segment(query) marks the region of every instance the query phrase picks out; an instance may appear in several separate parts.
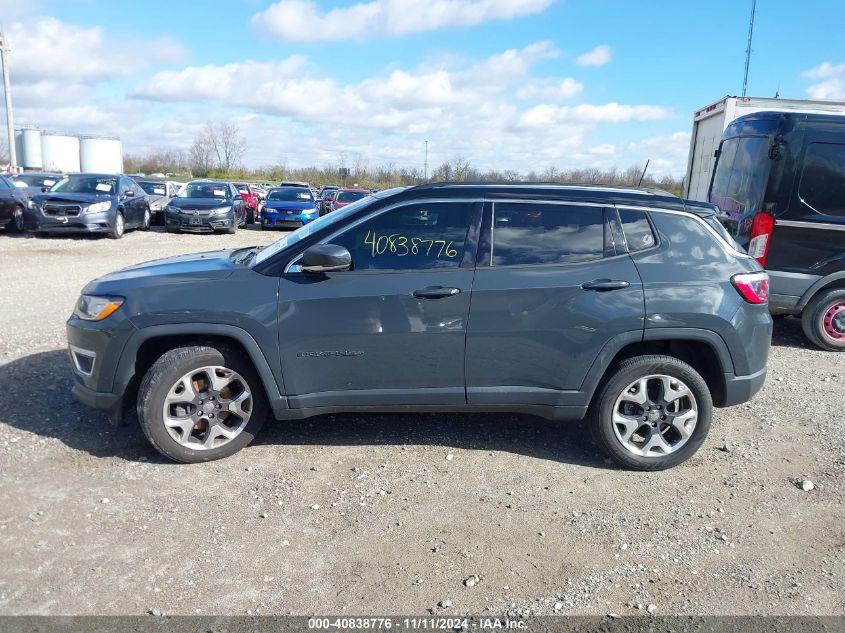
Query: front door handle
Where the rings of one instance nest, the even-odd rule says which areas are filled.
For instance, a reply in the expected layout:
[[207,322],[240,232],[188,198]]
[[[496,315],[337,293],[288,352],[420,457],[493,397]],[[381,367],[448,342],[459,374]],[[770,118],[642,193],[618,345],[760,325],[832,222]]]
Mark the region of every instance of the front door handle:
[[425,299],[434,299],[445,298],[455,296],[460,293],[460,289],[452,287],[431,286],[414,291],[413,295],[418,298]]
[[598,279],[581,284],[582,289],[602,292],[607,291],[618,290],[626,288],[630,286],[629,282],[622,280]]

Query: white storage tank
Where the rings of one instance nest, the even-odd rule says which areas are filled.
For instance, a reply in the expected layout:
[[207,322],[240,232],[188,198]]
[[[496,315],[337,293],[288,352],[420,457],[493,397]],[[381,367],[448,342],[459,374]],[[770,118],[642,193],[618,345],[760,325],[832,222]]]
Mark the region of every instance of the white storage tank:
[[104,137],[82,136],[80,140],[80,164],[82,172],[115,173],[123,173],[122,147],[120,139],[111,137]]
[[16,148],[18,165],[28,170],[41,170],[43,166],[41,142],[41,130],[34,128],[22,128],[16,132]]
[[62,134],[43,132],[41,136],[41,145],[43,170],[53,172],[80,172],[80,142],[77,137]]

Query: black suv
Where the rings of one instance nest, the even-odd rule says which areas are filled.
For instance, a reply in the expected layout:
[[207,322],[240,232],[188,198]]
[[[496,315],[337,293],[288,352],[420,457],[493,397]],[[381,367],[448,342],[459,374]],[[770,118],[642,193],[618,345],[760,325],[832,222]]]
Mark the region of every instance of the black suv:
[[619,463],[635,469],[662,469],[682,462],[699,449],[710,427],[712,409],[748,401],[764,384],[772,324],[766,301],[767,277],[758,263],[736,247],[707,203],[689,203],[668,194],[631,189],[538,185],[458,185],[444,184],[380,192],[312,222],[269,246],[176,257],[131,267],[87,284],[67,327],[76,397],[108,412],[119,422],[126,407],[136,406],[142,428],[156,449],[178,462],[200,462],[230,455],[250,442],[270,413],[280,420],[345,411],[517,411],[560,420],[590,417],[598,442]]
[[246,226],[247,216],[246,204],[240,193],[231,183],[215,181],[193,181],[186,184],[168,203],[165,210],[165,227],[167,232],[181,231],[199,233],[209,233],[218,232],[235,233],[237,228]]
[[845,116],[773,112],[761,112],[736,119],[726,128],[718,151],[709,200],[720,207],[725,225],[741,244],[765,267],[771,278],[770,308],[773,314],[800,316],[805,334],[816,345],[829,351],[845,351]]
[[66,176],[51,186],[48,192],[32,196],[25,219],[27,229],[37,233],[71,234],[90,233],[104,233],[115,239],[122,238],[126,230],[132,228],[147,230],[151,223],[151,212],[145,192],[130,178],[124,175],[110,174],[80,173]]

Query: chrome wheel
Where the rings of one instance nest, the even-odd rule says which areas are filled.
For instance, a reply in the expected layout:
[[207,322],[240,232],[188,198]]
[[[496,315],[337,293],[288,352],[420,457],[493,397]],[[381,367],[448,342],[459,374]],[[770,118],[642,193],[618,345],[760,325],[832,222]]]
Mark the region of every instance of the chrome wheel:
[[247,425],[253,411],[253,397],[247,382],[238,373],[221,366],[209,366],[194,370],[182,376],[170,389],[163,405],[163,420],[169,434],[178,443],[193,450],[208,450],[223,446],[238,436]]
[[146,230],[150,228],[151,224],[151,212],[149,208],[144,210],[143,225],[143,229]]
[[666,375],[651,375],[640,378],[628,385],[617,398],[613,410],[613,428],[617,439],[631,453],[644,457],[657,457],[671,454],[685,445],[695,430],[698,419],[698,408],[695,397],[689,387],[677,378]]
[[115,225],[114,232],[118,237],[123,235],[125,228],[125,221],[122,213],[118,213],[115,219]]
[[13,227],[16,232],[24,232],[24,213],[22,208],[16,207],[14,214],[13,221]]

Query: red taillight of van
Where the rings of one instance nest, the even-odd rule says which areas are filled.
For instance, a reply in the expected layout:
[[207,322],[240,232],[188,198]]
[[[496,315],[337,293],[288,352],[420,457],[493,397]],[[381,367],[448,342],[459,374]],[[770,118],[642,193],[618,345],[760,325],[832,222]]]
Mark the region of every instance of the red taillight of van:
[[754,304],[765,304],[768,300],[769,280],[768,275],[764,272],[740,274],[734,276],[731,281],[741,296],[748,302]]
[[755,259],[762,265],[765,266],[775,221],[774,215],[764,212],[759,212],[752,222],[751,233],[748,249],[748,254]]

